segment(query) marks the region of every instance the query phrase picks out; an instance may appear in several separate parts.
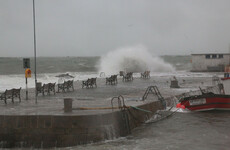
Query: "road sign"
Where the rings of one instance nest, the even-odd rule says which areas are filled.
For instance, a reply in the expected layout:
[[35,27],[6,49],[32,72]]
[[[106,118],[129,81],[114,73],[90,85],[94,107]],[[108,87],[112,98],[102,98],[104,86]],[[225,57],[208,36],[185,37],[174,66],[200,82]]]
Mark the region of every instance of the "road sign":
[[23,58],[23,66],[26,70],[26,68],[30,68],[30,59],[28,58]]

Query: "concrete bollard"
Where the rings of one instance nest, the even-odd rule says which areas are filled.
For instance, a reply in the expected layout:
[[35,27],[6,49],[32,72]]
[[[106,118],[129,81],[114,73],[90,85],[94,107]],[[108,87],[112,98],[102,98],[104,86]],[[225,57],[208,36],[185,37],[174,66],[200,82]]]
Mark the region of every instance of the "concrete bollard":
[[74,101],[70,98],[65,98],[64,101],[64,111],[65,113],[72,112],[72,101]]

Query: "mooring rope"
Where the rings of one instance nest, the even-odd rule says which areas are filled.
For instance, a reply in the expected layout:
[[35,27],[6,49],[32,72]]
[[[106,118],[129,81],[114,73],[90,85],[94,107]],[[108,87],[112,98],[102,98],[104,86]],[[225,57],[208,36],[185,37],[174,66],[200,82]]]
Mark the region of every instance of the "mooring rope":
[[[109,109],[119,109],[119,107],[79,107],[77,108],[72,108],[72,110],[94,110]],[[125,106],[125,108],[130,108],[131,107],[135,109],[149,113],[154,113],[152,112],[147,110],[134,106]]]
[[[167,118],[171,116],[177,112],[180,108],[177,108],[177,109],[168,115],[165,116],[160,118],[161,119],[152,120],[154,121],[145,122],[145,124],[149,124],[157,122]],[[171,111],[171,109],[175,106],[174,103],[169,110],[166,111]],[[155,113],[155,114],[159,114],[157,113],[159,112]],[[174,99],[173,102],[175,103]],[[182,98],[177,98],[180,99]],[[185,103],[186,104],[188,101]]]
[[[174,111],[168,115],[163,117],[162,117],[159,119],[152,121],[148,122],[144,122],[140,120],[132,114],[132,113],[129,109],[128,111],[130,114],[134,119],[135,120],[141,123],[148,124],[154,123],[167,118],[171,116],[176,113],[179,109],[179,108],[175,111]],[[153,113],[153,112],[139,108],[134,106],[129,106],[135,109],[149,113]],[[174,107],[174,103],[176,102],[172,101],[174,102],[173,105],[166,111],[172,111],[170,110]],[[159,115],[159,112],[155,112],[153,116],[155,115]]]
[[[171,116],[177,112],[180,108],[177,109],[168,115],[165,116],[155,120],[147,122],[145,122],[145,124],[149,124],[157,122],[167,118]],[[168,110],[166,111],[170,111],[173,107],[173,106]],[[157,111],[154,115],[159,114]]]
[[152,112],[138,107],[133,106],[129,106],[137,110],[143,111],[149,113],[154,113]]
[[[136,115],[133,115],[131,111],[128,109],[129,114],[133,117],[131,118],[135,118],[134,119],[135,120],[140,123],[149,124],[154,122],[150,122],[147,123],[146,121],[142,121],[136,117],[134,116]],[[148,113],[153,113],[153,112],[139,108],[134,106],[129,106],[131,107],[138,110]],[[162,119],[154,120],[155,123],[156,122],[162,120],[170,116],[176,112],[177,110],[175,112],[171,113],[171,114],[161,118]],[[169,110],[166,111],[170,111],[173,107],[174,106],[173,104]],[[155,112],[153,116],[159,114],[159,112],[156,112],[156,114]]]
[[[79,107],[77,108],[72,108],[72,110],[97,110],[110,109],[118,109],[121,107]],[[128,108],[131,106],[126,106]]]
[[[167,118],[171,116],[177,112],[180,108],[177,108],[176,110],[169,114],[165,116],[155,119],[152,121],[144,122],[140,120],[136,117],[132,113],[129,109],[127,109],[129,113],[132,117],[133,118],[140,123],[149,124],[157,122]],[[77,108],[71,108],[74,110],[95,110],[110,109],[119,109],[119,107],[79,107]],[[142,111],[148,113],[154,113],[151,111],[147,110],[134,106],[125,106],[125,108],[132,108],[136,110]],[[173,105],[167,110],[165,111],[171,111],[174,106],[175,101],[173,99]],[[157,112],[155,112],[153,116],[156,115],[161,115],[158,110]]]

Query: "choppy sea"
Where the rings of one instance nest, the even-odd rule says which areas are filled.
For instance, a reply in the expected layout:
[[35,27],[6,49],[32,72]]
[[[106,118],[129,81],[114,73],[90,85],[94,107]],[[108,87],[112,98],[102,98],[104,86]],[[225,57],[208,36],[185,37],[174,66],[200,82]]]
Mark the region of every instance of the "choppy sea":
[[[164,56],[160,57],[155,57],[151,59],[156,61],[148,61],[140,59],[133,57],[128,58],[124,58],[120,60],[113,60],[109,57],[46,57],[38,57],[36,65],[37,78],[38,82],[46,83],[51,82],[56,82],[59,80],[56,76],[60,74],[67,73],[75,77],[74,80],[83,80],[92,77],[100,77],[101,72],[107,76],[112,74],[119,73],[119,71],[127,71],[140,72],[146,70],[151,70],[152,74],[158,75],[167,74],[178,74],[178,72],[186,72],[191,69],[190,56]],[[20,87],[25,88],[25,70],[23,67],[23,58],[16,58],[0,57],[0,91],[11,88],[18,88]],[[32,77],[28,79],[28,87],[35,87],[34,75],[35,69],[34,63],[34,59],[30,57],[30,66],[32,73]],[[128,70],[130,68],[133,70]]]
[[153,123],[154,124],[143,125],[132,132],[131,136],[116,139],[94,144],[90,144],[82,146],[78,146],[65,149],[72,149],[85,150],[83,149],[92,150],[155,150],[230,150],[230,130],[228,129],[230,124],[230,112],[222,111],[211,111],[209,112],[181,113],[178,112],[171,117],[161,121]]

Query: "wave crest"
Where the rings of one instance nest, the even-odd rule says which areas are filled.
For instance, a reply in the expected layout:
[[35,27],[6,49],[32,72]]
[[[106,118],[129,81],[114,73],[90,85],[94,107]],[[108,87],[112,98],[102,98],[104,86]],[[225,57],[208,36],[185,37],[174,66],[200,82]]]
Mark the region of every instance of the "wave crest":
[[149,70],[153,72],[170,72],[175,70],[173,66],[163,61],[160,57],[154,56],[152,56],[148,50],[143,46],[134,46],[136,47],[131,47],[123,48],[112,51],[101,57],[100,64],[100,72],[104,72],[107,74],[115,74],[119,72],[120,71],[124,70],[128,72],[142,72],[146,70]]

